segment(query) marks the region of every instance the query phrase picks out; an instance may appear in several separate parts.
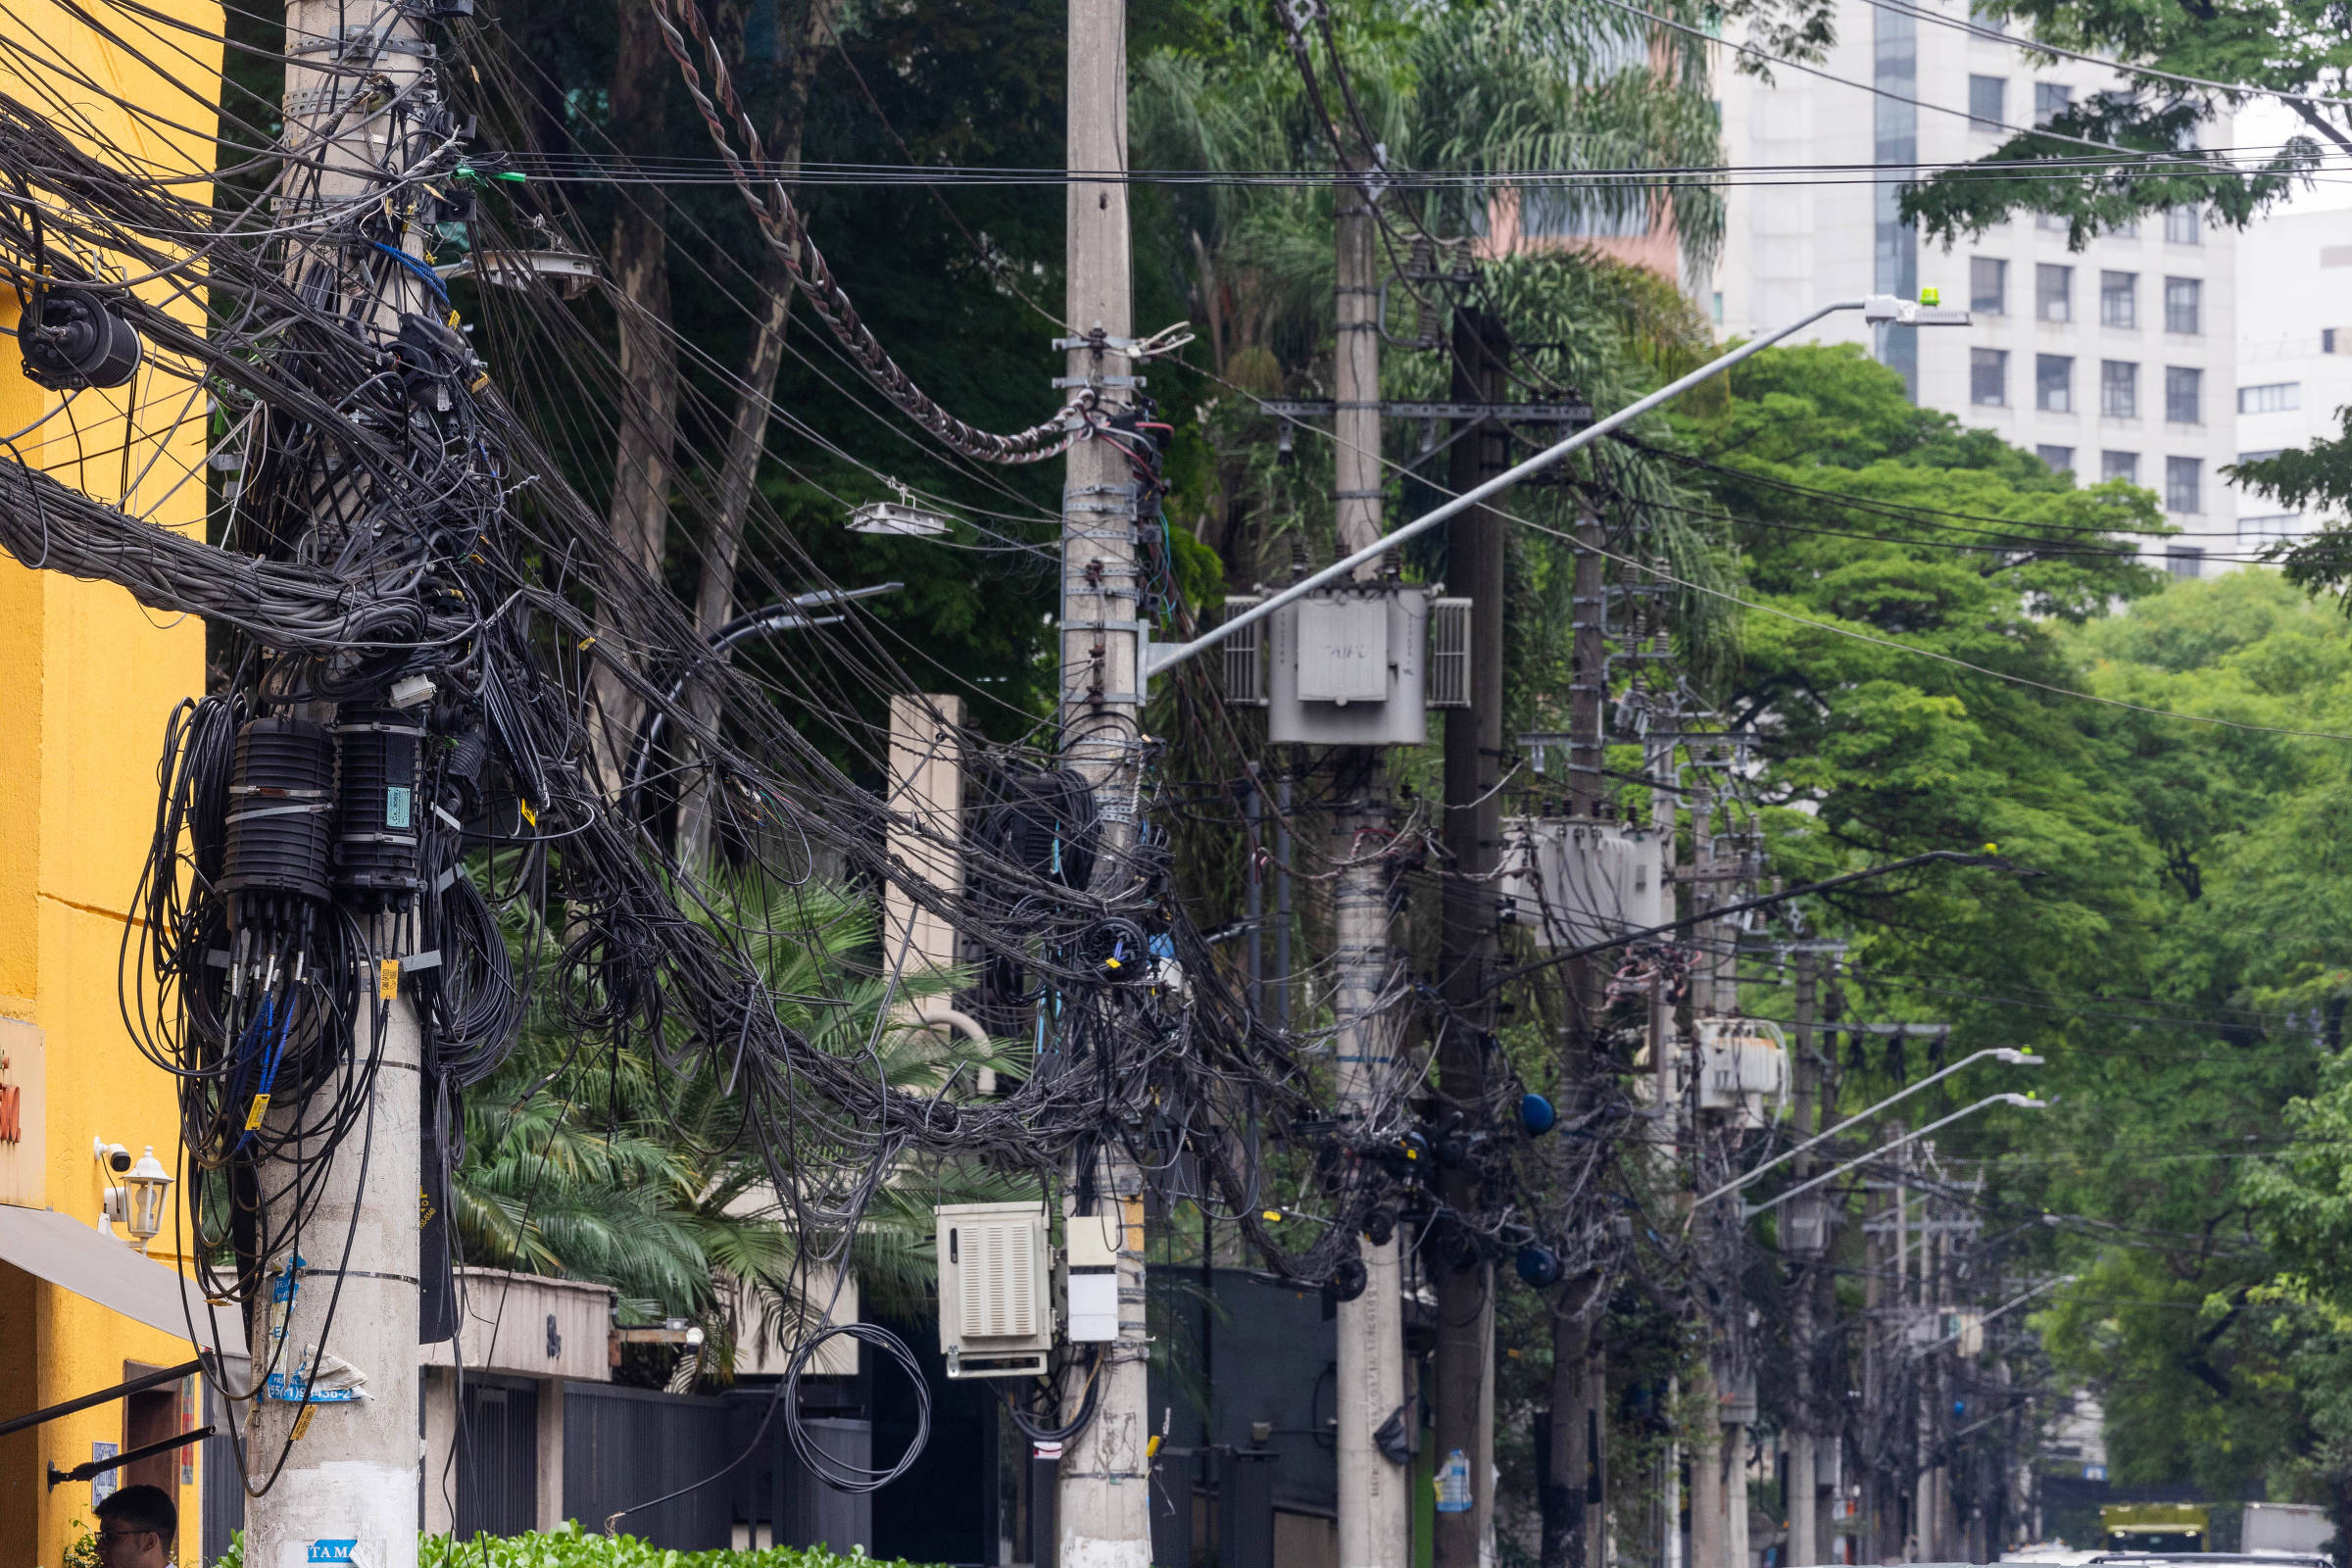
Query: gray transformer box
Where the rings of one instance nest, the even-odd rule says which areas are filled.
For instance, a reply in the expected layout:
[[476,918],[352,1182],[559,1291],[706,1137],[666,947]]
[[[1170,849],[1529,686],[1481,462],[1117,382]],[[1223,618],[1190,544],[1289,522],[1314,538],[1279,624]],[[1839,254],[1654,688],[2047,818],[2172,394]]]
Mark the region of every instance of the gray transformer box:
[[1268,739],[1277,744],[1382,746],[1422,744],[1427,738],[1425,683],[1431,602],[1443,587],[1381,582],[1337,586],[1310,595],[1273,613],[1267,675]]

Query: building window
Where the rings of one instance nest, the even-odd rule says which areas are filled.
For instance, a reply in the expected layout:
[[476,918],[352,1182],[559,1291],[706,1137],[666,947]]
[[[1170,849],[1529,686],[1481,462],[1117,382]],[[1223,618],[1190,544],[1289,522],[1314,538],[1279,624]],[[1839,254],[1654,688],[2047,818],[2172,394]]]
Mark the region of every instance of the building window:
[[2100,320],[2102,325],[2123,328],[2136,327],[2136,273],[2103,270],[2100,275]]
[[2165,313],[2167,332],[2190,335],[2201,334],[2201,281],[2194,278],[2167,277],[2165,281]]
[[2137,454],[2129,452],[2106,450],[2101,453],[2101,482],[2118,480],[2137,484]]
[[1971,290],[1971,311],[1976,314],[2006,316],[2006,282],[2008,263],[2004,260],[1981,256],[1971,258],[1970,267]]
[[2201,403],[2202,370],[2194,368],[2168,367],[2166,370],[2166,417],[2169,423],[2202,424]]
[[2322,329],[2322,354],[2332,355],[2337,352],[2337,337],[2338,329],[2330,327]]
[[2300,409],[2300,382],[2282,382],[2242,387],[2237,390],[2237,412],[2242,415],[2292,412]]
[[2071,472],[2073,468],[2075,448],[2051,445],[2037,445],[2034,450],[2037,457],[2054,472]]
[[2072,413],[2071,385],[2074,361],[2069,356],[2036,355],[2036,408],[2047,412]]
[[1969,112],[1972,128],[1997,131],[2006,127],[2005,100],[2006,79],[1999,76],[1971,74],[1969,78]]
[[2034,121],[2036,125],[2045,125],[2071,106],[2073,88],[2061,83],[2036,81],[2034,85]]
[[2065,217],[2051,213],[2043,212],[2035,214],[2034,224],[2037,231],[2060,233],[2071,233],[2071,224]]
[[2072,320],[2071,301],[2072,267],[2040,264],[2035,268],[2036,318],[2047,321],[2063,322]]
[[2136,418],[2136,364],[2129,362],[2101,361],[2100,412],[2103,416],[2114,418]]
[[2165,213],[2165,239],[2167,243],[2185,245],[2201,245],[2201,210],[2196,204],[2168,208]]
[[2175,578],[2195,578],[2200,576],[2203,551],[2200,547],[2184,545],[2168,545],[2165,552],[2167,572]]
[[2236,456],[2239,465],[2263,462],[2278,457],[2284,449],[2266,449],[2254,451],[2242,451]]
[[1971,348],[1971,402],[1981,406],[2004,406],[2008,403],[2006,387],[2008,351],[1981,348]]
[[2120,221],[2111,227],[2110,232],[2113,237],[2124,239],[2134,239],[2138,237],[2139,227],[2137,218],[2133,217]]
[[2298,513],[2240,517],[2237,521],[2237,536],[2241,546],[2260,546],[2292,539],[2298,535],[2301,516]]
[[2165,505],[2168,512],[2187,514],[2201,513],[2201,460],[2191,457],[2167,457],[2166,462],[2165,484]]

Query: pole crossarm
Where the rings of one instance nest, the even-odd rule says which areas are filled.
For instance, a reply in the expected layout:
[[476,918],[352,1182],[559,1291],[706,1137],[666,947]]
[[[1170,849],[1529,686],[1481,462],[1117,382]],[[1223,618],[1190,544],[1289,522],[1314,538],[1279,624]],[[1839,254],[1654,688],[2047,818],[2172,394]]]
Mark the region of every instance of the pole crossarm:
[[1519,966],[1500,978],[1510,980],[1617,947],[1721,920],[1724,916],[1761,907],[1929,863],[1941,862],[1999,868],[2023,875],[2037,875],[2000,857],[1953,851],[1935,851],[1785,890],[1719,906],[1683,918],[1621,933]]
[[1971,1327],[1977,1329],[2050,1290],[2075,1281],[2079,1277],[2070,1274],[2057,1276],[2032,1288],[2022,1295],[1984,1314],[1971,1323],[1932,1343],[1911,1348],[1907,1358],[1916,1359],[1962,1339]]

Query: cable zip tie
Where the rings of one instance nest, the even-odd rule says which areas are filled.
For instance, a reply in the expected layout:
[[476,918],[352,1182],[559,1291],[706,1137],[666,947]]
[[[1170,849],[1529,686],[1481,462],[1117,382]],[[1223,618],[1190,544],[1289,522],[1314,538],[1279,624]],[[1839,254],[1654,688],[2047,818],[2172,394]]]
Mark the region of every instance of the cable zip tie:
[[240,811],[226,817],[225,822],[229,824],[285,814],[324,814],[331,809],[330,804],[323,802],[269,807]]

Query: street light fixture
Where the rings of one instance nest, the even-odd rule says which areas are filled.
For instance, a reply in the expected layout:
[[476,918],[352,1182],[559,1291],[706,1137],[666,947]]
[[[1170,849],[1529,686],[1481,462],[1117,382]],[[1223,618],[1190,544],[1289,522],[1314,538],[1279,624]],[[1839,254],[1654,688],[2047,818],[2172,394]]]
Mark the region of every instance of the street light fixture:
[[1976,1053],[1910,1085],[1824,1132],[1792,1148],[1695,1200],[1694,1206],[1747,1187],[1774,1168],[1831,1139],[1890,1106],[1980,1060],[1989,1057],[2011,1064],[2042,1065],[2044,1057],[2011,1048],[1989,1048]]
[[2053,1102],[2025,1094],[2003,1093],[1988,1097],[1863,1154],[1753,1206],[1742,1205],[1742,1218],[1752,1218],[1776,1207],[1839,1176],[1873,1162],[1891,1152],[1991,1105],[2004,1102],[2031,1109],[2045,1109]]
[[1722,371],[1832,314],[1860,310],[1866,322],[1926,326],[1970,324],[1970,312],[1940,307],[1935,290],[1926,290],[1918,303],[1884,294],[1834,301],[1786,325],[1742,345],[1574,433],[1533,457],[1464,492],[1354,553],[1262,600],[1190,641],[1162,648],[1144,645],[1138,677],[1145,680],[1194,657],[1324,586],[1350,576],[1398,546],[1545,469],[1567,456],[1705,382]]
[[[143,1251],[162,1229],[168,1191],[175,1180],[156,1157],[153,1146],[146,1146],[143,1153],[134,1163],[123,1147],[94,1139],[93,1155],[107,1172],[121,1177],[122,1184],[106,1186],[102,1196],[100,1234],[125,1240]],[[113,1228],[121,1225],[120,1236]]]

